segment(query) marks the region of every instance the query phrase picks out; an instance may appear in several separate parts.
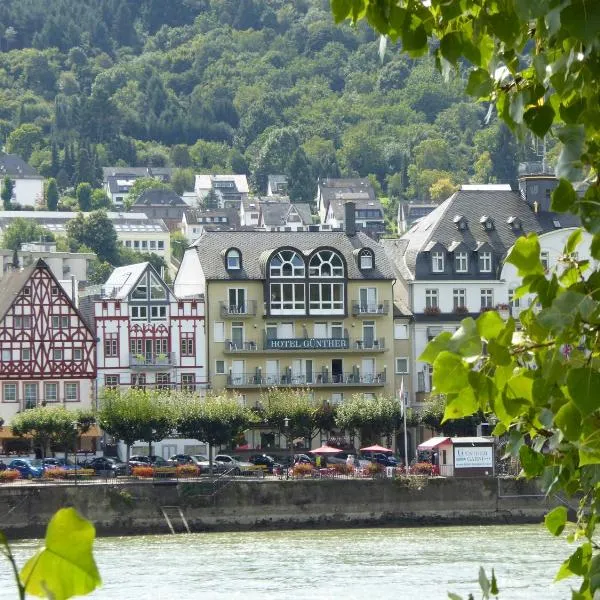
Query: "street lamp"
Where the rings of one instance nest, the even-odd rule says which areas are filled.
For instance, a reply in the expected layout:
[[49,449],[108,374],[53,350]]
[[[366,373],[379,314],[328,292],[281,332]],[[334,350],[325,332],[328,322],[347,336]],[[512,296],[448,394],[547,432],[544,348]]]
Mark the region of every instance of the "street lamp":
[[289,474],[290,470],[293,466],[293,448],[291,439],[290,428],[290,420],[287,416],[284,419],[284,425],[286,434],[286,442],[289,446],[289,451],[290,455],[286,473],[286,478],[289,478]]

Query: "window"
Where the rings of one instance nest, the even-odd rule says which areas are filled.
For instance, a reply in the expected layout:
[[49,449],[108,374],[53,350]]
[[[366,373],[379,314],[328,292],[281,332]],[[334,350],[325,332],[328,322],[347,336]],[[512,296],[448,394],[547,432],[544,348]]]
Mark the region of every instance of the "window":
[[21,353],[21,359],[24,361],[30,361],[31,359],[31,352],[30,348],[22,348]]
[[119,375],[105,375],[104,379],[105,383],[105,387],[110,388],[117,388],[119,385]]
[[146,384],[146,374],[142,373],[137,375],[133,374],[131,376],[131,386],[135,388],[143,388]]
[[438,289],[425,289],[425,308],[439,308],[438,297]]
[[481,289],[481,308],[491,308],[493,305],[493,289]]
[[118,356],[118,342],[116,333],[110,333],[105,335],[104,348],[105,358],[116,357]]
[[130,310],[132,319],[143,320],[143,319],[147,319],[147,307],[145,306],[131,306]]
[[65,402],[79,402],[79,383],[75,382],[67,382],[64,384]]
[[193,333],[182,333],[181,346],[181,356],[195,356],[194,344],[194,340]]
[[338,405],[342,403],[343,401],[343,393],[332,393],[331,396],[331,404],[334,405]]
[[401,340],[408,339],[408,325],[399,323],[394,323],[394,339]]
[[1,355],[2,359],[2,361],[11,361],[12,359],[12,353],[10,349],[2,349]]
[[38,383],[24,383],[24,394],[25,408],[32,408],[36,406],[38,402]]
[[492,253],[488,251],[484,251],[479,253],[479,272],[492,272]]
[[544,270],[547,271],[549,270],[549,255],[548,251],[542,251],[540,255],[540,259]]
[[73,349],[73,360],[76,361],[81,361],[82,359],[82,349],[78,348],[74,348],[76,349]]
[[310,294],[310,301],[309,305],[311,313],[316,314],[327,312],[344,313],[344,284],[338,283],[311,283],[309,288]]
[[444,271],[444,256],[443,252],[438,251],[432,252],[431,256],[432,264],[432,271],[435,273],[440,273]]
[[53,359],[54,361],[58,361],[63,360],[63,349],[59,348],[55,348],[54,350],[53,348]]
[[52,329],[65,329],[69,327],[69,317],[66,315],[52,315]]
[[152,306],[151,309],[151,319],[153,320],[164,319],[166,318],[166,306]]
[[7,403],[14,402],[18,402],[17,389],[17,383],[3,383],[3,396],[2,401]]
[[334,339],[340,339],[344,337],[343,332],[343,324],[340,322],[333,322],[330,326],[330,337]]
[[288,313],[291,311],[302,314],[305,312],[305,288],[304,284],[290,283],[271,283],[270,286],[271,297],[270,306],[271,313]]
[[13,322],[15,329],[31,329],[32,325],[32,321],[31,316],[20,316],[14,316]]
[[134,249],[138,249],[139,251],[140,244],[139,240],[134,240],[133,245],[134,243]]
[[360,300],[359,305],[359,311],[369,313],[377,312],[378,305],[377,304],[377,288],[359,288],[359,296]]
[[181,374],[181,386],[183,390],[191,391],[195,391],[195,374]]
[[160,250],[164,250],[165,246],[165,245],[164,241],[157,241],[157,249]]
[[466,289],[453,289],[453,308],[455,309],[462,308],[466,307]]
[[305,265],[303,260],[296,252],[289,250],[282,250],[273,256],[270,262],[269,273],[271,278],[296,277],[305,277]]
[[244,341],[244,322],[232,322],[231,327],[231,344],[233,348],[238,349],[242,349]]
[[59,290],[58,286],[52,286],[51,289],[51,295],[54,296],[58,296],[59,294]]
[[214,322],[214,341],[217,342],[224,342],[225,336],[225,326],[224,322]]
[[23,295],[26,296],[30,296],[31,294],[31,287],[29,286],[24,286],[23,289]]
[[215,360],[215,373],[218,374],[225,374],[225,361],[221,360],[217,360],[216,362]]
[[311,259],[309,265],[309,275],[312,277],[344,277],[344,266],[341,257],[332,251],[327,250],[323,250],[314,255]]
[[396,363],[396,374],[407,374],[409,373],[408,364],[409,359],[406,357],[400,357],[402,358],[397,358],[395,359]]
[[227,312],[230,314],[247,314],[247,308],[245,300],[246,296],[245,289],[241,288],[229,288],[228,293],[228,303]]
[[168,351],[168,338],[158,338],[154,340],[155,354],[158,355],[167,355]]
[[369,252],[363,252],[360,256],[360,269],[372,269],[373,267],[373,255]]
[[47,402],[58,402],[58,384],[53,382],[44,382],[44,400]]
[[166,373],[157,373],[156,376],[156,384],[157,388],[161,389],[162,388],[168,387],[170,383],[170,374]]
[[468,256],[467,252],[457,252],[455,255],[455,271],[458,273],[463,273],[468,272]]
[[157,276],[150,272],[150,300],[166,300],[167,296],[165,288],[160,281]]
[[133,247],[132,246],[132,244],[131,240],[126,240],[125,242],[125,246],[129,248]]
[[131,298],[135,300],[144,300],[148,298],[148,286],[144,283],[139,285],[132,291]]
[[520,306],[520,300],[519,298],[515,298],[515,290],[513,289],[509,289],[508,292],[508,296],[509,306],[512,308],[519,308]]
[[148,244],[149,243],[145,240],[142,240],[141,242],[141,246],[142,250],[147,250]]
[[226,268],[230,270],[237,270],[241,268],[241,259],[240,252],[236,249],[229,249],[226,256]]
[[154,240],[150,240],[149,243],[150,250],[155,250],[156,248],[156,241]]

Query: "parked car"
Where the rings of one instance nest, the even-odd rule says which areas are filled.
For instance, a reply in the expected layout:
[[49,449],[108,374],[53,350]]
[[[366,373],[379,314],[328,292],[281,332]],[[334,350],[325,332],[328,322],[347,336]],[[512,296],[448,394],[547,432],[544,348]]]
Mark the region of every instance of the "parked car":
[[341,452],[333,454],[328,454],[324,456],[322,454],[322,458],[324,458],[327,464],[346,464],[349,453],[345,452]]
[[170,457],[168,463],[172,465],[189,465],[200,466],[199,463],[203,462],[209,459],[203,455],[176,454]]
[[251,469],[255,466],[249,462],[240,461],[236,459],[229,455],[220,454],[215,456],[214,463],[215,463],[225,468],[226,471],[231,471],[235,474],[240,474],[244,470]]
[[294,464],[315,464],[315,459],[312,457],[306,454],[295,454],[294,457]]
[[74,463],[67,459],[63,458],[48,457],[43,459],[42,460],[44,468],[58,468],[68,470],[78,470],[82,468],[82,466],[74,464]]
[[392,455],[388,454],[376,453],[372,455],[371,461],[384,466],[396,467],[400,465],[399,461]]
[[42,460],[38,459],[13,459],[9,464],[7,468],[17,470],[23,478],[31,479],[36,478],[42,478],[44,467]]
[[249,458],[249,462],[256,466],[260,466],[264,468],[263,469],[272,474],[274,470],[278,469],[283,468],[283,465],[278,462],[272,457],[268,455],[264,454],[257,454],[259,455],[254,455]]
[[111,476],[126,475],[128,474],[130,470],[124,462],[112,457],[97,457],[87,462],[85,467],[92,469],[97,473],[105,473]]
[[6,470],[7,468],[6,464],[1,460],[0,461],[0,471]]
[[129,465],[132,467],[146,466],[157,467],[163,467],[170,466],[168,462],[163,458],[159,456],[155,455],[148,456],[146,455],[135,455],[130,457],[129,461]]

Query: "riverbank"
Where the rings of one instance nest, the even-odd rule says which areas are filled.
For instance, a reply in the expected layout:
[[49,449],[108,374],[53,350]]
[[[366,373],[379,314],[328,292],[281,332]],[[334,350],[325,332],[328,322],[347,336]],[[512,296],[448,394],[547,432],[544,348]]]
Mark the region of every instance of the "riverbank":
[[36,485],[0,487],[0,528],[10,539],[23,539],[42,536],[53,513],[61,507],[72,506],[93,522],[99,536],[170,533],[165,510],[175,531],[185,531],[184,518],[192,532],[384,526],[403,525],[420,525],[538,523],[552,505],[542,496],[536,483],[512,479],[476,478],[419,478],[392,480],[233,480],[221,482],[218,486],[208,481],[174,482],[135,482],[95,485]]

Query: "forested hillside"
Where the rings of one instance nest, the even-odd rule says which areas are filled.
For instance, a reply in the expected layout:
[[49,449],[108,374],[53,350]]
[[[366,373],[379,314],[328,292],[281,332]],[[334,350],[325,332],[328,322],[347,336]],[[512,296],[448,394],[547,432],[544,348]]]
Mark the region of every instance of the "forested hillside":
[[461,82],[444,82],[429,58],[411,61],[389,44],[382,62],[377,37],[368,27],[335,26],[327,0],[5,0],[0,3],[0,136],[6,151],[19,153],[46,176],[56,177],[61,189],[85,181],[97,185],[102,164],[167,165],[197,170],[248,172],[257,191],[264,187],[267,173],[284,172],[291,176],[297,200],[312,196],[316,177],[373,174],[390,197],[424,200],[445,198],[457,182],[513,181],[521,150],[493,115],[486,125],[486,106],[475,104],[461,93]]

